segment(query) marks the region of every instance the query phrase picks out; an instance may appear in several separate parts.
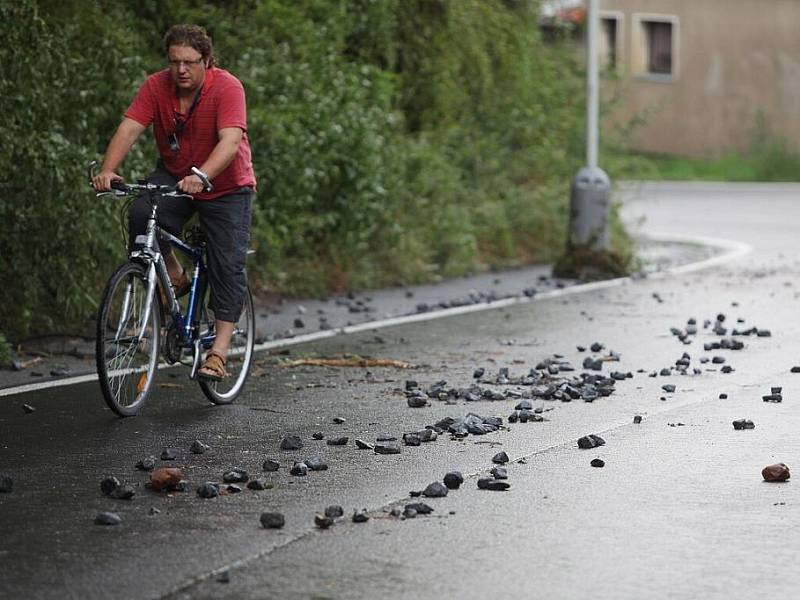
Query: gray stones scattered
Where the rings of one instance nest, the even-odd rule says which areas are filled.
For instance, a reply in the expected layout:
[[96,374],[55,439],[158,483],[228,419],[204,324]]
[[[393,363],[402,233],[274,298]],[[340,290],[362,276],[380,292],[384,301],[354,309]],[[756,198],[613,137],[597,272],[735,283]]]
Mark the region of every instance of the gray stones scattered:
[[505,451],[501,451],[492,457],[492,462],[499,464],[504,464],[508,463],[510,459]]
[[265,512],[260,515],[260,521],[263,528],[268,529],[279,529],[284,527],[285,523],[285,518],[283,514],[276,512]]
[[279,461],[272,459],[268,459],[263,462],[262,468],[266,472],[275,472],[279,470],[280,466]]
[[214,498],[219,496],[219,489],[218,484],[211,482],[207,482],[200,485],[197,489],[197,494],[200,498],[207,499]]
[[395,443],[388,442],[386,443],[379,443],[374,445],[374,452],[377,454],[389,455],[390,454],[401,454],[401,449],[400,445]]
[[590,463],[591,467],[601,468],[605,466],[605,462],[602,459],[598,458],[594,458]]
[[302,440],[299,436],[295,435],[286,435],[282,440],[280,445],[280,449],[287,451],[298,450],[303,448],[303,444]]
[[731,422],[735,430],[743,430],[754,429],[755,425],[753,421],[748,419],[741,419]]
[[106,526],[114,526],[118,525],[122,523],[122,519],[117,513],[109,512],[101,512],[96,515],[94,522],[96,524]]
[[171,460],[176,460],[178,455],[177,449],[173,448],[164,448],[161,453],[160,459],[164,461]]
[[326,440],[327,445],[332,446],[343,446],[348,444],[349,438],[346,436],[342,436],[340,437],[330,438]]
[[352,518],[352,523],[366,523],[370,518],[366,508],[361,510],[354,510]]
[[9,475],[0,473],[0,493],[11,493],[13,490],[13,478]]
[[247,488],[256,491],[262,491],[270,488],[272,486],[265,481],[262,477],[248,481]]
[[442,483],[437,481],[430,484],[424,489],[423,494],[426,497],[436,498],[443,497],[447,496],[449,490],[447,486]]
[[599,436],[594,434],[590,434],[581,438],[577,441],[578,447],[582,449],[589,449],[604,445],[605,445],[605,441]]
[[324,512],[325,516],[334,519],[343,517],[344,513],[343,508],[338,505],[333,505],[326,507]]
[[316,514],[314,520],[316,526],[320,529],[327,529],[333,525],[334,519],[328,516],[324,515]]
[[303,461],[310,471],[323,471],[329,469],[328,465],[322,458],[318,457],[312,457]]
[[406,504],[404,508],[407,510],[410,509],[414,510],[416,514],[425,515],[432,513],[435,510],[431,506],[425,503],[421,502],[415,502],[413,503]]
[[245,470],[241,468],[234,468],[224,473],[223,478],[223,482],[228,483],[243,483],[249,481],[249,473]]
[[201,440],[195,440],[190,447],[190,451],[194,454],[203,454],[210,449],[208,445],[204,444]]
[[461,472],[457,471],[453,471],[448,473],[444,476],[443,480],[448,489],[458,489],[464,481],[464,478]]
[[356,439],[355,441],[355,445],[356,445],[358,449],[366,450],[370,450],[374,449],[374,445],[360,439]]
[[151,471],[155,468],[156,460],[154,456],[150,456],[138,461],[135,466],[136,469],[144,471]]
[[477,484],[479,489],[494,491],[504,491],[510,488],[510,484],[503,480],[496,479],[493,477],[484,477],[478,479]]
[[289,471],[290,475],[297,476],[306,476],[308,471],[308,466],[303,462],[295,462]]
[[503,480],[508,479],[508,473],[506,468],[498,466],[491,469],[490,474],[496,479]]

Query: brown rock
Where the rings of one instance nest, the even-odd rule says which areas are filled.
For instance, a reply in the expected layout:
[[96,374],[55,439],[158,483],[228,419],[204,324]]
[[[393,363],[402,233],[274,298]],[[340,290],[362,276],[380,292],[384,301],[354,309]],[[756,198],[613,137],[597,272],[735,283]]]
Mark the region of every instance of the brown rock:
[[161,468],[153,471],[150,476],[149,487],[155,491],[160,491],[174,485],[177,485],[181,481],[183,476],[180,468]]
[[790,472],[788,466],[783,463],[777,463],[765,467],[762,471],[762,476],[765,481],[776,482],[782,482],[788,480],[790,477]]

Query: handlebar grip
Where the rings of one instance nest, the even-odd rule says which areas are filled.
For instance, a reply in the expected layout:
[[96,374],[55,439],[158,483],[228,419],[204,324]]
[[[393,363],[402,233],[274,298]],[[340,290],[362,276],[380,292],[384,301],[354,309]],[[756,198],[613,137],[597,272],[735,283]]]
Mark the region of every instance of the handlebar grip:
[[127,185],[122,181],[116,180],[118,181],[112,181],[110,187],[115,190],[126,192],[130,190],[129,189]]
[[204,191],[209,192],[213,191],[213,186],[210,182],[209,178],[205,173],[195,166],[192,166],[191,169],[192,173],[196,175],[200,179],[204,186]]

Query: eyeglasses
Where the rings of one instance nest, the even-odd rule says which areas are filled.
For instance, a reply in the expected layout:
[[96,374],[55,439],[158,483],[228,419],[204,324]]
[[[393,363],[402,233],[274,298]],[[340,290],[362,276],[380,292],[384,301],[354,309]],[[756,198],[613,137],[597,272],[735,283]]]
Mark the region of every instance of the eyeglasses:
[[189,68],[197,66],[203,62],[202,56],[200,59],[192,60],[175,60],[169,59],[168,63],[170,67],[176,69],[180,69],[183,65]]

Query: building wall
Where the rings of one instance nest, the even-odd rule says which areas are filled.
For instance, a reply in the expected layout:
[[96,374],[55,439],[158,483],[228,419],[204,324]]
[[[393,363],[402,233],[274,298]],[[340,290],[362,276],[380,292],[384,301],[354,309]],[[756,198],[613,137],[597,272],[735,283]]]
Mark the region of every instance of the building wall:
[[[646,115],[646,123],[635,130],[631,140],[633,148],[643,151],[705,157],[714,157],[733,150],[748,148],[759,111],[763,113],[772,128],[793,141],[800,141],[800,0],[600,0],[601,15],[620,17],[617,27],[618,44],[617,48],[622,90],[622,102],[610,116],[609,124],[624,123],[636,115]],[[673,24],[673,77],[636,74],[644,59],[641,30],[636,17],[645,14],[654,19],[666,18]],[[604,94],[608,97],[612,83],[605,82]]]

